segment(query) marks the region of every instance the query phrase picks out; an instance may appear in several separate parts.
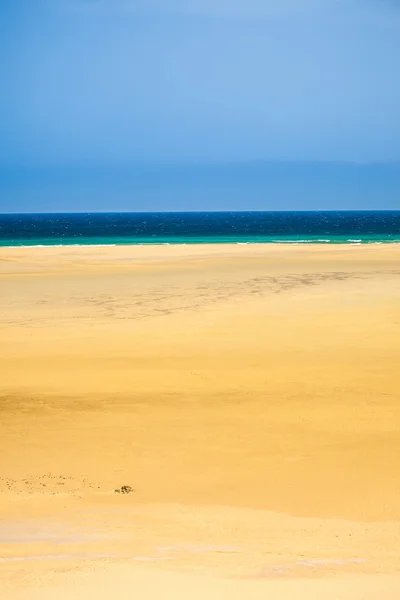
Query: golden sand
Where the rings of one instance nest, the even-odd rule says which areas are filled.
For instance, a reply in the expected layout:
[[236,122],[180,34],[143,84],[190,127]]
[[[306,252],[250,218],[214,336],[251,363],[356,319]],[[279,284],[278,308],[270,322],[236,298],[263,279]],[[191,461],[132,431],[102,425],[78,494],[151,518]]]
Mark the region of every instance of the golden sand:
[[[395,245],[343,246],[218,245],[206,246],[0,248],[0,517],[0,597],[15,599],[137,598],[141,600],[225,599],[312,600],[394,600],[400,598],[400,247]],[[123,485],[133,486],[131,495],[113,492]]]

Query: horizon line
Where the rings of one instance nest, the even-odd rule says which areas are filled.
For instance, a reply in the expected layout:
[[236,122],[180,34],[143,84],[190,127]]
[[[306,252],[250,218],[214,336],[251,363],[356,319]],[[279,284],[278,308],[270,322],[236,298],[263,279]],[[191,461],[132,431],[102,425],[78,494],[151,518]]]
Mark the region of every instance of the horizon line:
[[99,211],[48,211],[32,212],[28,211],[24,212],[0,212],[0,217],[12,215],[15,216],[24,216],[28,215],[32,216],[41,215],[86,215],[109,214],[198,214],[239,213],[243,214],[254,213],[303,213],[318,212],[323,213],[348,212],[358,213],[363,212],[367,213],[376,212],[400,212],[400,208],[396,209],[384,209],[380,208],[378,209],[304,209],[298,210],[294,209],[278,210],[280,209],[256,210],[230,210],[226,209],[222,210],[171,210],[159,211],[155,210],[141,211],[132,211],[128,210],[114,211],[99,210]]

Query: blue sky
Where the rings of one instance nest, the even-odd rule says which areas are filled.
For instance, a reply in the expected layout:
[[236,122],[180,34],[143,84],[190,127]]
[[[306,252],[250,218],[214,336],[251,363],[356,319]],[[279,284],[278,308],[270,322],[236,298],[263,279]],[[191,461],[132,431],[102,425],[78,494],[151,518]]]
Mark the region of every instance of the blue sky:
[[[400,1],[389,0],[0,0],[0,52],[3,64],[0,103],[0,211],[102,209],[169,209],[253,208],[335,208],[332,189],[336,190],[336,202],[346,208],[400,208],[400,169],[394,164],[400,161],[400,79],[397,72],[400,53]],[[303,167],[302,184],[295,186],[298,169]],[[245,164],[256,161],[257,176]],[[375,163],[393,163],[385,169]],[[217,177],[214,165],[222,165]]]

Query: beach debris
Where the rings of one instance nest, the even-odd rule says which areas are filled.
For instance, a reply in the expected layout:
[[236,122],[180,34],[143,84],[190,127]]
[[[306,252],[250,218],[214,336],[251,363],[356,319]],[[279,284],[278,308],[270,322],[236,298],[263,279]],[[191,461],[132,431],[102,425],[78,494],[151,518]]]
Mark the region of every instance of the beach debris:
[[70,494],[75,495],[91,489],[100,489],[99,482],[91,482],[86,479],[77,478],[69,476],[57,475],[50,473],[39,475],[32,475],[23,479],[0,478],[0,494],[4,491],[20,494],[43,494],[47,495],[66,494]]
[[127,485],[124,485],[120,487],[122,488],[114,489],[115,493],[126,494],[132,493],[134,490],[131,486]]

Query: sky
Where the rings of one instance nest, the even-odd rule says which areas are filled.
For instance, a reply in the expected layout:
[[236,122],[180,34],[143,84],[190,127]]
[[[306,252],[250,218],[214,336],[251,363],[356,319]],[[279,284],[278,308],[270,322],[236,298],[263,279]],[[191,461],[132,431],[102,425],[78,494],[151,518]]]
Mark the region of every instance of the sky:
[[0,57],[2,88],[0,96],[0,212],[76,210],[163,210],[361,208],[400,208],[400,79],[397,74],[400,52],[400,0],[0,0]]

